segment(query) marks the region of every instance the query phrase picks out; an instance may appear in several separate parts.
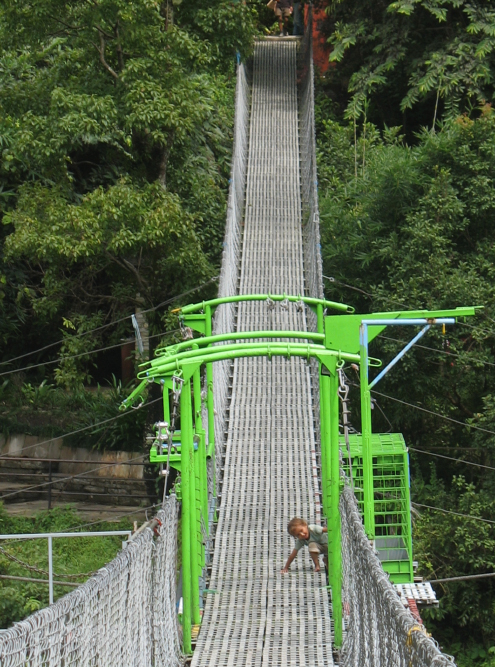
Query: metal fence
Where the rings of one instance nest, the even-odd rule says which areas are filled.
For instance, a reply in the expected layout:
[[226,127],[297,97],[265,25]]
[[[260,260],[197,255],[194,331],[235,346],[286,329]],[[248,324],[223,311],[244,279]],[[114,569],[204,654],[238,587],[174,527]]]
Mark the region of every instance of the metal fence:
[[[132,531],[127,531],[109,531],[52,533],[26,534],[22,534],[0,535],[0,541],[7,540],[22,540],[47,539],[48,559],[48,580],[40,580],[40,582],[49,584],[49,603],[53,604],[54,599],[53,548],[53,539],[57,538],[90,537],[117,536],[117,535],[130,537]],[[68,584],[72,586],[77,586],[77,584]],[[67,585],[66,582],[61,585]]]

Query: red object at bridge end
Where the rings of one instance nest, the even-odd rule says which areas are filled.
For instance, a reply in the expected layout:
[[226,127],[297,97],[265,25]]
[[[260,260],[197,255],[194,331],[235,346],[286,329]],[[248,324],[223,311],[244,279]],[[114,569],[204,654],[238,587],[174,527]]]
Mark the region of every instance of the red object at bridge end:
[[[312,29],[313,51],[313,59],[315,67],[320,75],[325,75],[330,66],[329,59],[331,48],[327,41],[327,37],[323,28],[328,18],[325,11],[328,3],[326,0],[320,2],[316,2],[313,6],[313,24]],[[307,21],[308,5],[305,5],[304,17],[305,29],[307,26]]]
[[419,624],[423,624],[417,605],[416,600],[411,598],[407,598],[407,601],[409,609],[411,613],[415,619]]

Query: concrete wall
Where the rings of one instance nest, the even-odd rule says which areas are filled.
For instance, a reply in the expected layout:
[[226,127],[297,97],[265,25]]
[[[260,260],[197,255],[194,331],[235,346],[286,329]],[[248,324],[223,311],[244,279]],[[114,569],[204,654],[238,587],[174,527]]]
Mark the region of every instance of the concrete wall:
[[[93,470],[95,476],[143,480],[143,465],[125,465],[126,461],[137,459],[142,456],[143,452],[106,451],[93,451],[83,448],[75,448],[64,446],[62,438],[50,439],[22,434],[16,434],[8,437],[0,436],[0,455],[30,459],[53,459],[57,461],[57,471],[66,474],[74,474]],[[33,468],[37,461],[26,461],[26,467]],[[105,466],[96,471],[95,468],[106,463],[119,464],[110,466]],[[24,467],[23,461],[18,461],[19,467]],[[0,466],[4,466],[6,462],[0,460]],[[13,462],[8,462],[11,468]],[[86,464],[85,461],[92,461]]]
[[144,465],[126,465],[125,461],[143,462],[143,452],[99,451],[64,446],[62,438],[50,439],[22,434],[16,434],[6,438],[0,436],[0,456],[7,457],[0,460],[0,498],[8,505],[40,501],[60,504],[75,503],[88,503],[97,505],[148,506],[155,502],[154,479],[144,480]]

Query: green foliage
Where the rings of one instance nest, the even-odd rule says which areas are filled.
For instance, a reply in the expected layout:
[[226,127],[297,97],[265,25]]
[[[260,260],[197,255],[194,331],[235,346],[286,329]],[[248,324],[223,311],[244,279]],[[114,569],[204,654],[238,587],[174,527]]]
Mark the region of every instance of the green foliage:
[[[415,547],[421,573],[427,580],[479,574],[495,571],[495,527],[491,524],[441,512],[422,509],[414,527]],[[488,658],[490,649],[495,643],[494,605],[495,587],[491,578],[471,581],[450,582],[435,586],[440,602],[439,608],[428,611],[425,616],[428,625],[448,643],[450,652],[464,654],[466,661],[470,658]],[[414,492],[415,498],[424,504],[443,507],[458,513],[492,520],[495,509],[495,499],[493,494],[477,490],[473,483],[467,484],[463,477],[455,477],[449,490],[432,469],[428,483],[423,483],[420,474],[415,477]],[[461,665],[471,663],[458,660]]]
[[[67,580],[82,583],[88,578],[83,574],[94,572],[114,558],[121,548],[122,537],[118,536],[104,537],[72,538],[58,538],[53,540],[53,572],[60,576],[54,578],[63,580],[63,575],[82,574],[79,578],[71,578]],[[0,580],[0,627],[5,628],[18,621],[40,608],[48,605],[48,586],[44,584],[6,580]],[[85,523],[84,518],[80,516],[70,507],[40,512],[33,518],[9,516],[0,503],[0,532],[4,534],[52,532],[70,532],[76,527]],[[47,539],[35,539],[22,541],[2,542],[1,548],[22,562],[47,572],[48,566]],[[46,575],[29,570],[25,566],[8,559],[4,553],[0,552],[0,573],[5,575],[47,579]],[[102,522],[84,529],[90,531],[119,530],[128,530],[133,528],[129,519],[114,523]],[[55,600],[72,590],[70,588],[54,585]]]
[[211,44],[211,56],[214,64],[219,67],[228,68],[232,63],[232,59],[237,51],[244,58],[249,55],[252,49],[253,39],[256,33],[256,26],[259,8],[256,2],[244,2],[237,0],[229,2],[222,0],[213,0],[206,5],[192,2],[184,2],[180,3],[176,12],[178,23],[190,26],[190,31],[196,35],[200,40]]
[[[139,451],[142,447],[142,440],[147,412],[143,410],[122,413],[119,408],[123,400],[131,393],[132,387],[124,387],[113,375],[109,390],[103,392],[99,387],[97,392],[86,393],[86,399],[87,409],[80,414],[74,423],[74,430],[84,428],[85,430],[66,439],[69,445],[88,447],[92,449]],[[95,428],[87,428],[93,424]]]
[[64,438],[64,445],[92,449],[126,451],[141,451],[146,415],[145,410],[141,410],[122,413],[119,409],[122,402],[132,391],[132,386],[123,387],[121,382],[113,376],[106,386],[91,390],[81,387],[72,390],[47,384],[45,380],[38,386],[30,382],[22,383],[5,381],[0,387],[0,432],[6,436],[16,433],[23,433],[45,437],[57,437],[80,430],[80,432]]
[[156,183],[137,187],[122,180],[109,188],[100,187],[81,198],[80,204],[72,204],[56,190],[44,188],[37,184],[23,187],[17,208],[8,218],[16,230],[6,241],[7,258],[23,257],[32,262],[43,262],[45,266],[43,281],[31,298],[34,311],[48,316],[70,296],[80,302],[95,305],[95,301],[84,296],[100,288],[97,278],[105,270],[111,278],[108,299],[122,299],[138,292],[147,303],[156,303],[172,283],[176,288],[192,274],[200,281],[209,274],[208,263],[200,248],[191,218],[182,209],[179,199]]
[[[322,247],[325,274],[336,279],[327,285],[326,297],[354,304],[358,312],[484,305],[482,316],[449,328],[444,336],[439,328],[432,329],[377,386],[377,391],[393,398],[374,395],[380,409],[373,410],[373,430],[403,432],[408,446],[492,466],[495,443],[495,384],[492,370],[495,363],[495,285],[493,269],[495,180],[495,114],[485,105],[475,121],[463,116],[443,124],[439,133],[421,132],[414,147],[405,146],[400,128],[387,128],[381,133],[372,125],[358,126],[355,142],[354,125],[344,126],[330,119],[321,121],[318,142]],[[415,524],[416,549],[423,576],[438,578],[494,571],[494,526],[420,508],[421,517]],[[443,585],[440,609],[428,615],[428,624],[447,652],[459,654],[459,665],[490,665],[489,649],[495,645],[494,589],[489,580]],[[413,501],[492,520],[495,512],[495,477],[492,470],[469,466],[413,452]],[[387,362],[412,338],[411,329],[389,328],[371,345],[370,352]],[[359,407],[353,403],[353,424],[359,429]],[[487,431],[469,430],[468,424]],[[443,414],[461,424],[442,419]],[[437,462],[432,474],[429,462]]]
[[54,373],[57,384],[69,390],[81,391],[85,382],[89,382],[91,378],[88,368],[89,364],[93,365],[90,358],[85,353],[90,349],[96,349],[101,340],[102,318],[102,313],[96,313],[88,316],[82,315],[76,315],[73,321],[63,318],[64,329],[63,334],[63,341],[60,351],[61,360]]
[[[58,339],[64,319],[73,323],[78,331],[88,331],[96,316],[102,325],[130,314],[137,306],[147,309],[207,280],[217,271],[223,233],[233,117],[233,69],[236,51],[248,56],[255,28],[255,7],[251,4],[215,0],[207,6],[194,2],[181,5],[145,0],[102,0],[96,6],[48,0],[33,5],[22,0],[0,10],[0,83],[3,92],[0,104],[0,212],[4,225],[0,242],[0,298],[8,315],[0,324],[0,341],[11,344],[7,358],[15,355],[23,338],[22,352]],[[69,387],[90,381],[92,366],[81,359],[63,362],[57,369],[56,382]],[[129,320],[90,341],[98,344],[118,341],[131,332]],[[65,332],[62,352],[82,353],[84,348]],[[153,334],[161,330],[160,318],[151,314],[148,320]]]
[[[21,389],[24,401],[25,401],[35,407],[39,407],[45,405],[53,404],[52,401],[54,393],[53,389],[53,385],[47,384],[44,379],[39,386],[34,386],[30,383],[26,383]],[[8,381],[5,381],[4,386],[7,387]]]
[[[493,99],[495,80],[495,12],[489,4],[481,0],[399,0],[395,2],[382,1],[370,3],[359,0],[348,2],[333,0],[328,9],[331,25],[329,40],[333,47],[330,59],[340,65],[331,75],[349,90],[351,97],[348,112],[359,117],[365,100],[372,99],[374,116],[390,124],[405,121],[397,114],[399,105],[402,112],[415,107],[416,115],[406,117],[417,128],[420,122],[434,127],[441,112],[452,118],[473,106]],[[418,118],[418,106],[420,102],[425,104]]]

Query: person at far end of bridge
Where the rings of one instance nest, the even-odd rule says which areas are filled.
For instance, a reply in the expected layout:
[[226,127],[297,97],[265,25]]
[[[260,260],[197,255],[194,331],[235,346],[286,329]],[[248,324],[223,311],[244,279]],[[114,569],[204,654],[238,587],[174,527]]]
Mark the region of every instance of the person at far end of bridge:
[[274,9],[275,15],[277,16],[279,24],[280,36],[289,35],[288,30],[289,18],[292,13],[293,9],[293,0],[276,0],[277,3]]
[[292,562],[297,556],[300,549],[304,546],[308,547],[310,556],[314,564],[315,572],[320,572],[319,559],[319,555],[323,554],[325,567],[328,568],[328,533],[327,528],[314,524],[309,524],[303,519],[296,517],[288,523],[288,531],[290,535],[296,539],[295,547],[289,556],[284,568],[280,572],[287,573]]

